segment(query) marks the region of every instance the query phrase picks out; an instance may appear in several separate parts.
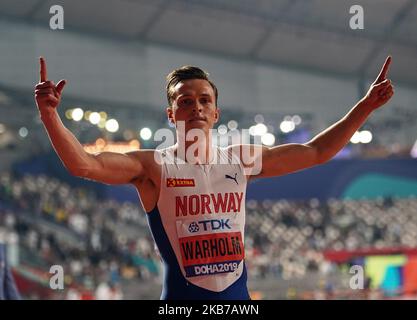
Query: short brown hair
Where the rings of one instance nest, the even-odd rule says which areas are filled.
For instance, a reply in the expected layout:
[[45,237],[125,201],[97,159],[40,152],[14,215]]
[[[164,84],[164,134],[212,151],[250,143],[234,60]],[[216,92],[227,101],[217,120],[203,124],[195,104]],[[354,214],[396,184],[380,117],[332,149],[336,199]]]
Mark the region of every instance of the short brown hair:
[[209,80],[209,74],[203,70],[197,67],[187,65],[189,66],[184,66],[175,70],[168,74],[166,78],[167,80],[166,90],[168,103],[171,106],[174,99],[174,89],[177,84],[182,81],[192,79],[200,79],[208,81],[214,91],[215,95],[215,102],[217,107],[218,93],[217,88],[211,80]]

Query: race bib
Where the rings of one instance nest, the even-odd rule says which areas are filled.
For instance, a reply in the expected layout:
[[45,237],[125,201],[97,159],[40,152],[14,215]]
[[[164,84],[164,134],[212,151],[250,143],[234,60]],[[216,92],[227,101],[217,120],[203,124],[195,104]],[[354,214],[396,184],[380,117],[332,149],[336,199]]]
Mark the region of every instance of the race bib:
[[177,220],[176,223],[179,243],[182,261],[185,271],[187,277],[216,274],[235,271],[238,267],[240,262],[244,259],[244,248],[242,236],[239,226],[234,219],[227,215],[216,216],[216,219],[184,220]]

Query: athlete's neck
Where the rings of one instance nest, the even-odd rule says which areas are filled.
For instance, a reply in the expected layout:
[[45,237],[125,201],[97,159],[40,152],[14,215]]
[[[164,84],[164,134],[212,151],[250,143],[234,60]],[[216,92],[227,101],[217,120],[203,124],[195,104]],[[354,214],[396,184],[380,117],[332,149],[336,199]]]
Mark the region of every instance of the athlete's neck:
[[203,135],[188,136],[188,140],[181,134],[177,132],[177,142],[175,146],[175,153],[177,157],[188,163],[193,164],[208,164],[212,162],[215,155],[213,150],[211,134],[208,133]]

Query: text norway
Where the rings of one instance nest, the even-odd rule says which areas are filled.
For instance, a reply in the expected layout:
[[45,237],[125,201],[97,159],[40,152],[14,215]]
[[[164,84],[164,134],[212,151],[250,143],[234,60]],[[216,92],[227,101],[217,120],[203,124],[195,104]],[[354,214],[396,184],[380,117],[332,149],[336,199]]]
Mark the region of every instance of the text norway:
[[203,194],[186,196],[176,196],[176,216],[181,216],[204,214],[219,213],[240,212],[243,196],[243,192],[229,192],[231,193]]

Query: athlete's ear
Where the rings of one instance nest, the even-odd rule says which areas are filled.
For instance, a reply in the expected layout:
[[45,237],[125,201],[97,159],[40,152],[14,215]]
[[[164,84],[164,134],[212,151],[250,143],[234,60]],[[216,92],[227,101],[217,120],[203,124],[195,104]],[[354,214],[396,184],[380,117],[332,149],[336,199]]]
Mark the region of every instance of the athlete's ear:
[[173,109],[171,106],[168,106],[166,109],[166,111],[167,117],[170,122],[170,123],[175,124],[175,119]]
[[214,124],[215,123],[217,123],[220,117],[220,110],[217,106],[215,112]]

